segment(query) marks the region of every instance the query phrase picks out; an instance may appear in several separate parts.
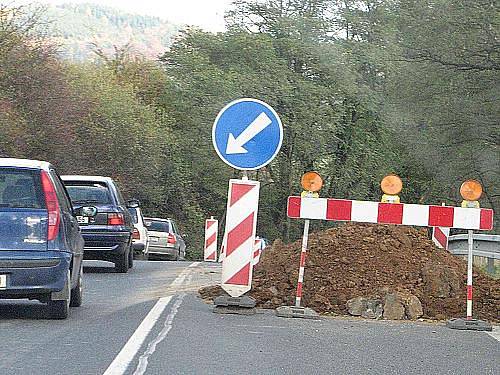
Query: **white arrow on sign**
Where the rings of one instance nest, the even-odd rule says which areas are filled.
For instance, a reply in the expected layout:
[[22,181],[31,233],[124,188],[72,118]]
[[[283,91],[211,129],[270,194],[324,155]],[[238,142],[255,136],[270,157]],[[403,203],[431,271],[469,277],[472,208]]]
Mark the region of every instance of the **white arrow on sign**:
[[272,123],[272,121],[265,112],[262,112],[236,139],[232,133],[229,134],[226,150],[226,154],[242,154],[248,152],[243,146]]

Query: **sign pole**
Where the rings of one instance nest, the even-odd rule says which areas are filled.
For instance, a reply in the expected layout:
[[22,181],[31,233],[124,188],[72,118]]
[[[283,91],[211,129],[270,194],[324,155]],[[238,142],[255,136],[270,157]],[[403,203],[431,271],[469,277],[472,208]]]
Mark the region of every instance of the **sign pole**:
[[283,139],[283,128],[280,118],[274,109],[266,103],[257,99],[247,98],[241,98],[229,103],[218,113],[212,128],[212,141],[216,152],[225,163],[234,168],[242,171],[241,180],[231,179],[229,190],[224,233],[221,255],[222,261],[222,274],[221,287],[228,294],[217,297],[214,301],[215,307],[213,312],[246,314],[255,313],[255,299],[243,295],[251,289],[259,196],[260,182],[249,180],[247,171],[260,169],[270,163],[277,155],[281,147]]
[[467,309],[466,320],[472,320],[473,294],[473,230],[468,230],[468,262],[467,285]]
[[300,261],[299,268],[299,272],[297,288],[296,295],[295,307],[301,307],[302,292],[303,282],[305,267],[305,263],[307,251],[308,239],[310,220],[306,219],[305,221],[302,242]]

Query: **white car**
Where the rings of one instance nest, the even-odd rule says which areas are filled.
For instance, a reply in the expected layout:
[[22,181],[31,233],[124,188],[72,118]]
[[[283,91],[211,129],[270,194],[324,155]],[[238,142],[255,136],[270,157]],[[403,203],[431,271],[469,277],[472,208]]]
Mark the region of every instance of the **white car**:
[[150,260],[154,257],[164,257],[175,260],[181,260],[185,259],[186,251],[186,244],[176,225],[175,221],[169,218],[165,219],[159,218],[151,218],[145,217],[145,223],[149,232],[149,237],[151,245],[146,256],[146,259]]
[[132,244],[134,252],[134,255],[143,255],[147,257],[149,250],[149,238],[148,231],[145,225],[143,216],[140,207],[129,208],[130,215],[131,214],[134,227],[132,238]]

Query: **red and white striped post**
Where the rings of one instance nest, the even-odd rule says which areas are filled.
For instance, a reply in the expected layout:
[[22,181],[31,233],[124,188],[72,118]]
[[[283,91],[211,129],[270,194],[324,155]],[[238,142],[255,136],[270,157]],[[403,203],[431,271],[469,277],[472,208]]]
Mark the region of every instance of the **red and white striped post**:
[[473,295],[473,231],[468,229],[468,257],[467,288],[467,303],[466,320],[472,320]]
[[225,255],[226,239],[227,238],[226,233],[224,233],[222,241],[219,255],[218,262],[222,263]]
[[448,250],[448,241],[450,232],[450,228],[437,227],[433,227],[432,237],[432,241],[434,242],[436,246],[443,249]]
[[258,263],[260,259],[261,249],[261,242],[262,240],[258,238],[256,238],[254,242],[253,264],[254,265],[258,264]]
[[256,181],[246,180],[236,180],[232,179],[229,183],[228,201],[226,215],[226,226],[225,253],[222,265],[222,280],[221,287],[232,297],[239,297],[251,289],[253,265],[254,244],[256,232],[256,226],[258,209],[259,191],[260,183]]
[[307,250],[309,230],[310,220],[306,219],[305,221],[302,242],[300,260],[299,267],[299,271],[297,287],[296,294],[295,307],[301,307],[302,292],[303,282],[305,269],[305,265]]
[[206,220],[205,225],[205,236],[204,257],[204,261],[208,261],[215,262],[217,261],[217,244],[218,224],[218,220],[214,220],[213,215],[211,218]]
[[[305,218],[300,257],[298,279],[296,292],[295,305],[293,306],[281,306],[276,309],[276,315],[281,317],[290,318],[309,318],[316,319],[319,315],[313,309],[301,307],[306,259],[307,255],[308,240],[310,224],[310,218]],[[319,198],[319,192],[323,185],[323,180],[317,172],[311,171],[303,174],[301,180],[301,184],[304,189],[300,195],[309,201],[316,202]]]
[[[438,247],[443,249],[448,250],[448,243],[450,231],[450,228],[438,227],[433,227],[432,234],[432,240],[436,245]],[[445,206],[444,202],[440,205]]]

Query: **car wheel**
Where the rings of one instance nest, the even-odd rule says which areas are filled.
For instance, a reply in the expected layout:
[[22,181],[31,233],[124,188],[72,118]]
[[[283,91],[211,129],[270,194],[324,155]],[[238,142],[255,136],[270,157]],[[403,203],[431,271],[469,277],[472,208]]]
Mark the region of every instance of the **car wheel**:
[[134,259],[134,250],[132,249],[132,245],[130,245],[129,252],[128,268],[132,268],[133,267]]
[[71,292],[70,305],[72,307],[79,307],[82,305],[83,289],[83,262],[82,262],[80,267],[80,271],[78,279],[77,284],[72,290]]
[[127,273],[129,268],[128,264],[129,262],[129,254],[126,250],[124,254],[120,255],[114,264],[115,264],[115,271],[119,273]]
[[68,288],[67,298],[63,300],[49,300],[48,304],[49,312],[50,310],[50,315],[52,319],[67,319],[69,315],[69,311],[71,295],[70,280],[70,273],[68,269],[65,288]]

